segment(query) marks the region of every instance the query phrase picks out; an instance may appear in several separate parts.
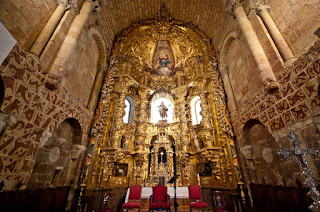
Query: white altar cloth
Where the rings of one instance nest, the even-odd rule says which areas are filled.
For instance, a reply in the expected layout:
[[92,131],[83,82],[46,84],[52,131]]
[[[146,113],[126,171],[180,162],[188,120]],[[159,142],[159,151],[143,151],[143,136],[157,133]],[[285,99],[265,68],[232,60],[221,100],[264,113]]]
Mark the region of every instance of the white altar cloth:
[[[187,199],[189,198],[188,187],[176,187],[176,193],[177,199]],[[153,192],[152,191],[152,187],[142,187],[141,198],[142,199],[149,199]],[[168,194],[170,195],[170,199],[174,199],[174,187],[168,187]],[[125,202],[129,201],[128,200],[128,199],[130,188],[127,191]]]

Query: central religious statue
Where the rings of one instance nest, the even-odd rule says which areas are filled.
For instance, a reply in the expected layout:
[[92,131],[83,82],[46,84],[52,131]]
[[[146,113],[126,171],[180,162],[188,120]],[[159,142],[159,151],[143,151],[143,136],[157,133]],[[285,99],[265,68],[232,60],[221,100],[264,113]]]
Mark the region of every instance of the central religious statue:
[[159,106],[158,106],[161,119],[164,120],[165,120],[165,119],[167,116],[168,107],[165,106],[163,100]]

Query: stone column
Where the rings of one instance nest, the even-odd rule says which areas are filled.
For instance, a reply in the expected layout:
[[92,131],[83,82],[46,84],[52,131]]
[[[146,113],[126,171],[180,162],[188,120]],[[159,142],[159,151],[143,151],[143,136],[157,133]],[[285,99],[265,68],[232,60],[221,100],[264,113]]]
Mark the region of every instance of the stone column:
[[221,67],[220,72],[220,73],[222,77],[224,86],[228,99],[228,107],[230,111],[230,113],[237,111],[237,107],[235,102],[233,90],[231,84],[229,77],[229,71],[227,66],[223,67]]
[[39,57],[50,38],[55,30],[66,10],[70,8],[70,3],[69,5],[68,1],[62,1],[64,0],[60,1],[59,1],[58,5],[48,21],[44,27],[34,43],[33,44],[30,50],[30,52],[34,54]]
[[101,87],[104,75],[105,75],[106,69],[107,68],[103,68],[99,67],[97,73],[96,78],[94,84],[88,104],[87,108],[93,111],[94,111],[96,106],[98,97]]
[[81,32],[88,19],[90,15],[93,10],[93,6],[90,1],[85,1],[80,11],[80,14],[76,16],[76,17],[72,23],[67,35],[59,51],[56,59],[50,71],[50,74],[56,75],[56,76],[60,82],[64,74],[66,68],[68,64],[70,58],[73,54],[77,46],[77,42]]
[[275,23],[271,17],[268,11],[270,10],[270,6],[264,4],[260,4],[257,6],[257,10],[266,26],[271,36],[279,50],[285,62],[289,61],[289,60],[294,58],[294,55],[291,50]]
[[254,30],[246,14],[242,5],[239,0],[230,0],[229,5],[229,9],[235,16],[243,34],[244,34],[245,38],[247,41],[248,45],[258,69],[260,77],[265,86],[266,91],[272,93],[279,89],[279,85],[276,81],[274,74],[267,58],[262,47]]

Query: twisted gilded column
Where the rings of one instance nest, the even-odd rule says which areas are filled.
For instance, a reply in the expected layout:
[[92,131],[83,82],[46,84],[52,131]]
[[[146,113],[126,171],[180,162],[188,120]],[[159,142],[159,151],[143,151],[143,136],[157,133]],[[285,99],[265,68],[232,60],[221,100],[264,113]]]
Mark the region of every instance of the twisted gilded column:
[[204,126],[203,135],[205,138],[206,146],[204,147],[208,148],[212,148],[214,141],[213,141],[214,139],[212,135],[213,130],[212,127],[212,118],[210,114],[209,105],[206,97],[207,91],[203,91],[199,96],[200,96],[201,104],[201,113],[200,111],[202,118],[202,125]]
[[256,9],[258,13],[261,17],[271,36],[280,52],[285,62],[289,61],[290,59],[294,59],[294,55],[291,50],[275,23],[271,17],[269,13],[270,7],[267,5],[263,4],[259,4]]
[[58,5],[46,24],[37,38],[33,44],[30,50],[30,52],[34,54],[39,57],[50,38],[55,30],[66,10],[70,8],[70,3],[66,0],[61,0],[57,1]]
[[234,95],[230,80],[229,75],[229,70],[227,66],[225,66],[220,68],[220,74],[221,74],[224,86],[227,96],[227,102],[230,113],[237,111],[237,107],[235,102]]
[[187,89],[186,86],[183,86],[182,88],[181,86],[177,94],[178,98],[178,107],[180,123],[181,128],[180,131],[180,144],[182,148],[183,151],[187,151],[188,149],[189,144],[188,131],[189,133],[188,126],[188,121],[186,115],[186,104],[185,97],[187,93]]
[[140,151],[142,151],[144,150],[146,134],[146,128],[147,112],[146,114],[147,108],[147,99],[148,89],[144,87],[140,87],[139,89],[140,101],[140,105],[139,116],[137,122],[137,131],[136,135],[135,148]]
[[52,66],[50,73],[51,74],[55,75],[60,82],[64,74],[65,70],[67,66],[70,61],[70,59],[74,52],[77,46],[77,42],[80,36],[80,34],[94,8],[91,2],[87,1],[85,1],[80,11],[80,14],[76,16],[76,17],[72,23],[67,35],[58,53],[57,57]]
[[113,141],[113,146],[116,148],[120,148],[121,139],[122,135],[120,133],[121,128],[122,130],[123,121],[123,117],[125,114],[124,108],[125,108],[126,89],[125,89],[121,91],[119,95],[119,99],[116,106],[116,110],[115,112],[114,119],[113,132],[114,130],[113,136],[112,143]]
[[102,83],[104,75],[105,75],[106,69],[106,68],[99,67],[97,71],[97,73],[93,88],[91,94],[90,99],[87,106],[90,110],[94,111],[97,103],[98,97]]
[[239,0],[230,0],[229,2],[228,9],[234,14],[243,34],[244,35],[255,62],[259,71],[260,77],[265,86],[266,92],[273,92],[279,89],[279,85],[276,81],[276,79],[272,69],[262,47],[254,30],[246,14],[242,5]]

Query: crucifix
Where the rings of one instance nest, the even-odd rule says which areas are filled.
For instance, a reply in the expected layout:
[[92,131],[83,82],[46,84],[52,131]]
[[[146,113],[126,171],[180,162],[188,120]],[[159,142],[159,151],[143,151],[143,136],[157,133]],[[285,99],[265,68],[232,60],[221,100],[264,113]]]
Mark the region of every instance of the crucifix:
[[286,160],[289,156],[293,155],[297,158],[299,162],[303,169],[303,173],[306,177],[305,185],[310,188],[308,195],[313,199],[313,203],[309,208],[314,211],[320,211],[320,193],[316,188],[318,184],[312,176],[312,172],[310,170],[308,166],[308,163],[305,156],[307,154],[311,155],[315,157],[318,155],[318,150],[312,147],[313,148],[307,149],[302,149],[300,146],[300,141],[298,140],[298,136],[292,131],[290,131],[288,137],[288,138],[292,140],[293,150],[284,150],[282,147],[278,152],[278,156],[283,156]]
[[160,158],[160,163],[163,162],[163,158],[164,152],[163,151],[159,154],[161,155]]

